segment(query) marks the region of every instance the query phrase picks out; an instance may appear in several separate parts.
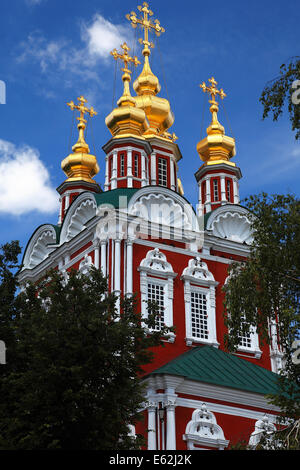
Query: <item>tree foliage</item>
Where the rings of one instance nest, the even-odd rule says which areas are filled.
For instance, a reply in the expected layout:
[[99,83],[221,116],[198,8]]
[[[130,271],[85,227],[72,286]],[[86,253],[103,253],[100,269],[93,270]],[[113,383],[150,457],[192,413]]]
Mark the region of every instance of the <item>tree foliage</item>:
[[[292,126],[292,130],[296,131],[295,138],[300,139],[300,110],[299,99],[300,91],[297,92],[293,86],[295,82],[300,80],[300,57],[293,58],[286,64],[282,64],[280,68],[280,75],[266,85],[261,95],[260,100],[264,108],[263,111],[263,120],[271,113],[273,113],[273,121],[277,121],[279,116],[283,113],[285,104],[287,102],[289,116]],[[293,94],[295,94],[296,101],[292,99]],[[297,88],[300,89],[300,83],[296,84]]]
[[[300,200],[292,195],[278,195],[268,196],[265,192],[257,196],[252,196],[244,202],[250,211],[254,237],[248,260],[244,263],[233,263],[230,269],[229,279],[224,288],[225,294],[225,322],[228,328],[228,333],[225,338],[228,349],[232,351],[237,348],[240,336],[254,330],[259,334],[262,344],[274,344],[274,340],[279,342],[285,365],[278,379],[278,394],[268,398],[270,401],[281,409],[281,424],[285,424],[284,429],[294,429],[294,434],[289,435],[289,444],[293,441],[292,436],[297,432],[297,445],[299,446],[300,438],[297,425],[300,415],[300,365],[293,360],[294,341],[299,339],[300,323]],[[282,441],[280,445],[284,446],[285,438],[289,431],[281,431]]]
[[[123,299],[121,315],[117,313],[115,295],[107,291],[107,283],[100,271],[93,268],[87,277],[75,271],[69,273],[68,280],[58,271],[50,271],[45,278],[36,284],[28,283],[26,289],[17,296],[13,295],[17,279],[11,274],[6,253],[14,251],[8,244],[1,259],[5,276],[0,287],[1,292],[13,277],[7,297],[0,297],[4,306],[6,331],[3,330],[3,311],[1,310],[1,328],[0,335],[8,344],[7,364],[1,366],[0,400],[0,449],[74,449],[111,450],[138,448],[142,442],[141,436],[136,438],[129,436],[129,426],[141,418],[140,411],[144,398],[144,390],[140,380],[144,365],[152,360],[151,347],[162,343],[161,338],[168,330],[150,332],[142,324],[141,316],[136,310],[136,298]],[[155,305],[149,305],[149,320],[143,320],[147,327],[153,327],[157,313]]]

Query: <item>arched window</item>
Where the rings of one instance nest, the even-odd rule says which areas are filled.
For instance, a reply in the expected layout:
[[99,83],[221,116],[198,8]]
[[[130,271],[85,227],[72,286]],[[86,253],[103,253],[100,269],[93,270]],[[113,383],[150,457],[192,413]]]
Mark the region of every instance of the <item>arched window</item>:
[[[154,301],[157,303],[159,310],[159,314],[156,321],[155,329],[160,330],[164,323],[167,326],[173,326],[173,280],[176,276],[171,265],[167,260],[165,254],[161,252],[157,247],[153,250],[150,250],[140,264],[138,270],[140,273],[140,287],[142,306],[142,314],[144,318],[147,318],[148,313],[147,308],[147,301]],[[172,342],[175,340],[175,335],[171,332],[169,335],[169,341]]]
[[215,289],[218,284],[214,279],[213,275],[209,271],[206,263],[200,260],[199,256],[189,261],[188,265],[183,271],[181,278],[184,282],[185,309],[186,327],[186,341],[187,345],[192,345],[192,343],[202,343],[211,344],[215,346],[219,346],[216,334],[216,310]]

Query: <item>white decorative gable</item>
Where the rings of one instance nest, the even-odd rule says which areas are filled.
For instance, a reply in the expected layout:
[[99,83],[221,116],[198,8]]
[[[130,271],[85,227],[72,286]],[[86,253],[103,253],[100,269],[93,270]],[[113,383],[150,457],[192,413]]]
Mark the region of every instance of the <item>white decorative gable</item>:
[[239,206],[229,206],[222,206],[214,211],[212,213],[208,220],[207,226],[207,230],[211,231],[214,236],[231,241],[242,243],[251,244],[253,240],[253,232],[249,213],[246,209]]
[[188,279],[197,283],[197,281],[214,281],[214,277],[212,273],[208,270],[208,268],[207,264],[200,259],[201,258],[197,256],[197,257],[190,259],[187,267],[183,270],[182,275],[183,279]]
[[36,231],[28,245],[25,254],[23,262],[23,269],[32,269],[44,260],[54,250],[54,246],[56,243],[56,233],[54,227],[51,225],[43,225]]
[[165,254],[161,252],[158,248],[153,249],[155,250],[150,250],[140,264],[139,271],[143,271],[155,273],[155,272],[159,275],[163,275],[163,277],[167,277],[175,274],[171,265],[167,260]]
[[77,197],[77,198],[74,202],[70,207],[67,213],[63,222],[60,239],[61,244],[70,240],[76,236],[79,233],[86,228],[86,223],[90,220],[95,216],[96,216],[97,206],[96,202],[94,198],[91,194],[83,193]]
[[194,410],[191,421],[187,424],[184,437],[183,438],[187,443],[188,450],[200,450],[201,446],[208,447],[217,448],[221,450],[228,446],[229,441],[225,439],[225,437],[222,428],[218,425],[214,414],[207,409],[207,408],[204,402],[200,409]]

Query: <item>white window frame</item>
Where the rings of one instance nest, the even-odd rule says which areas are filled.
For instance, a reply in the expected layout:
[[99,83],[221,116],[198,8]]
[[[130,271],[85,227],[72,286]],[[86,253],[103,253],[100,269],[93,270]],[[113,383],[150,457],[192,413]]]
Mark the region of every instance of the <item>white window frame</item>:
[[133,173],[135,178],[138,178],[139,174],[139,155],[138,153],[134,153],[134,160],[133,164],[134,166],[133,171],[134,169]]
[[[185,317],[186,327],[186,344],[191,347],[193,343],[202,344],[208,344],[219,348],[219,344],[217,340],[216,321],[216,296],[215,289],[218,284],[214,279],[213,275],[209,271],[207,265],[197,257],[190,260],[187,267],[183,271],[181,278],[184,282]],[[191,292],[198,292],[204,294],[206,297],[207,318],[208,330],[208,339],[204,338],[194,337],[192,333]]]
[[120,177],[124,177],[125,175],[125,153],[121,153],[120,156]]
[[232,193],[231,186],[231,181],[232,180],[228,179],[226,181],[226,197],[228,202],[232,201],[231,200],[231,191]]
[[[148,301],[148,285],[150,282],[156,284],[163,285],[164,289],[164,324],[169,327],[173,326],[173,300],[174,294],[173,285],[173,281],[177,274],[173,270],[172,266],[167,260],[165,255],[157,248],[154,249],[147,252],[146,258],[142,260],[138,269],[140,273],[141,310],[143,319],[148,317],[147,303]],[[168,342],[175,342],[175,333],[168,333]],[[156,329],[152,329],[152,331],[157,331]]]

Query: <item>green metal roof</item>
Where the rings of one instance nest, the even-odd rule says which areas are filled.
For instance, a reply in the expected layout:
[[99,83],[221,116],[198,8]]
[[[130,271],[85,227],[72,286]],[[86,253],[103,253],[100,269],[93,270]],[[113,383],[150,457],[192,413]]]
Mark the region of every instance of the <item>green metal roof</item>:
[[[103,192],[96,194],[94,194],[96,201],[98,205],[105,204],[110,204],[116,208],[119,208],[120,199],[118,198],[123,197],[127,197],[127,204],[135,192],[136,192],[141,188],[119,188],[117,189]],[[122,203],[123,205],[124,201],[123,199]]]
[[265,395],[278,393],[277,379],[278,375],[270,371],[232,354],[223,351],[211,346],[199,346],[183,354],[151,373],[150,375],[164,374],[181,376],[191,380],[257,393]]

